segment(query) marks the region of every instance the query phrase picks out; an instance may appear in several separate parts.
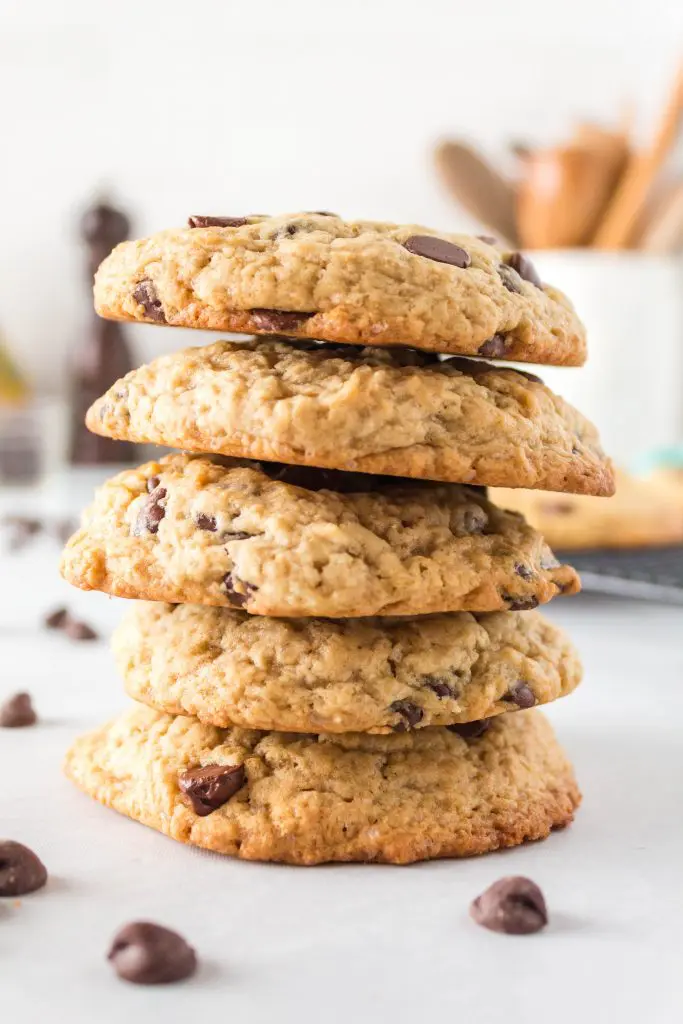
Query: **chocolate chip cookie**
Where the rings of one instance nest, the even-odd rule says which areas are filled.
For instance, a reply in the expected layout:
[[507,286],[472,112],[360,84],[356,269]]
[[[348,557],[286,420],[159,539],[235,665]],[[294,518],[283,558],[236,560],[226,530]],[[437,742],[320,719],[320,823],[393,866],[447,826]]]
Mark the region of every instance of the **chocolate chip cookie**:
[[281,619],[253,616],[234,610],[193,605],[136,602],[113,636],[114,656],[130,697],[168,713],[194,716],[211,725],[307,732],[357,732],[386,733],[473,721],[555,700],[571,692],[581,680],[581,666],[576,652],[563,632],[536,612],[483,614],[456,613],[401,619]]
[[581,365],[585,360],[585,331],[569,300],[556,288],[542,282],[528,258],[476,237],[448,234],[421,227],[371,222],[348,222],[331,214],[305,213],[272,217],[196,217],[187,228],[167,230],[143,240],[123,242],[101,264],[95,280],[96,311],[106,318],[255,334],[283,334],[294,337],[373,346],[404,345],[429,350],[551,364]]
[[456,357],[444,360],[415,350],[293,345],[282,341],[238,343],[223,342],[162,357],[119,380],[88,412],[87,423],[92,431],[114,438],[249,458],[275,459],[287,463],[484,485],[526,487],[609,495],[613,487],[611,466],[601,449],[596,428],[531,374]]
[[174,455],[113,477],[99,491],[63,554],[62,573],[73,585],[126,597],[242,608],[258,615],[348,617],[456,611],[522,610],[532,608],[561,592],[574,593],[580,588],[575,570],[559,564],[542,538],[516,514],[501,512],[474,489],[456,485],[403,482],[270,464],[241,465],[234,460]]
[[75,784],[102,803],[180,841],[246,859],[308,864],[330,861],[373,861],[404,863],[430,858],[468,856],[546,837],[553,828],[568,825],[581,798],[571,768],[548,723],[537,710],[500,716],[478,734],[460,735],[465,726],[439,727],[383,736],[354,733],[321,736],[216,728],[186,717],[175,717],[137,705],[112,723],[76,741],[66,759],[66,772]]

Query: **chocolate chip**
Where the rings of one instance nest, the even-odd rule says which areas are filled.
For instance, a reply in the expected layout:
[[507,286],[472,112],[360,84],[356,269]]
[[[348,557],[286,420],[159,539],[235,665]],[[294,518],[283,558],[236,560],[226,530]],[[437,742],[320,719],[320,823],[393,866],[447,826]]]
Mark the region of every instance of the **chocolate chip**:
[[59,607],[44,617],[44,626],[49,629],[61,629],[64,627],[69,616],[68,610],[64,607]]
[[178,777],[178,783],[181,790],[186,796],[196,814],[203,817],[208,815],[226,803],[246,783],[246,772],[243,765],[211,765],[188,770]]
[[0,707],[0,727],[7,728],[18,728],[32,726],[37,722],[37,716],[33,707],[30,695],[25,692],[19,692],[7,699]]
[[146,484],[147,488],[147,492],[150,493],[158,487],[160,483],[160,478],[157,476],[153,476],[148,478]]
[[422,719],[424,714],[423,709],[418,706],[409,700],[402,699],[392,702],[389,707],[389,710],[400,715],[403,720],[393,727],[395,732],[403,732],[415,727]]
[[521,681],[512,687],[502,698],[504,701],[516,704],[521,709],[525,709],[533,707],[536,703],[536,699],[535,695],[529,686],[525,683]]
[[514,566],[514,570],[517,575],[526,580],[531,580],[534,576],[533,570],[526,566],[520,563],[516,563]]
[[489,516],[487,512],[477,505],[465,507],[463,512],[462,521],[462,527],[465,535],[483,535],[489,523]]
[[498,273],[505,288],[512,293],[518,294],[522,292],[521,284],[521,280],[517,272],[505,264],[498,265]]
[[[228,597],[232,605],[242,608],[246,606],[251,596],[258,588],[254,585],[246,581],[240,580],[233,572],[228,572],[224,577],[224,583]],[[237,591],[235,584],[238,583],[244,588],[244,592]],[[233,539],[238,539],[236,535]]]
[[455,698],[458,694],[456,690],[454,690],[452,686],[436,677],[426,677],[423,684],[430,689],[440,698]]
[[221,537],[227,542],[249,539],[255,535],[242,531],[237,531],[233,532],[229,531],[223,531]]
[[491,719],[483,719],[469,722],[452,724],[445,727],[450,731],[454,732],[464,739],[470,740],[477,739],[484,735],[490,727],[491,723]]
[[194,950],[180,934],[152,922],[132,922],[123,927],[115,936],[107,956],[120,978],[133,983],[148,985],[173,983],[187,978],[194,974],[197,966],[197,958]]
[[[371,474],[367,474],[332,470],[326,470],[310,467],[263,462],[259,464],[262,471],[272,480],[289,484],[313,491],[327,489],[343,493],[359,493],[371,491],[379,483],[380,478]],[[386,483],[393,478],[382,477],[383,482]]]
[[68,616],[62,628],[64,633],[72,640],[81,641],[89,641],[98,639],[98,635],[96,631],[84,621],[74,619]]
[[215,517],[201,513],[196,516],[195,520],[197,527],[201,530],[211,532],[216,532],[217,526]]
[[515,597],[508,595],[501,595],[502,599],[508,603],[508,609],[511,611],[522,611],[535,609],[539,604],[539,599],[532,595],[524,597]]
[[542,290],[542,282],[533,264],[530,259],[520,252],[514,252],[508,259],[507,263],[522,279],[527,281]]
[[413,254],[439,262],[455,266],[461,269],[465,269],[470,266],[471,260],[469,255],[465,250],[454,244],[445,240],[431,236],[414,235],[409,237],[403,244],[406,249]]
[[486,235],[477,235],[476,237],[480,240],[484,242],[489,245],[498,245],[498,240],[494,236]]
[[273,309],[253,309],[249,311],[257,330],[285,333],[297,330],[304,322],[314,316],[315,312],[298,312]]
[[495,334],[494,336],[483,343],[478,349],[478,354],[488,358],[499,358],[505,355],[507,346],[506,337],[501,334]]
[[530,879],[519,876],[511,876],[498,880],[473,901],[470,907],[470,915],[476,923],[493,931],[518,935],[535,933],[544,927],[548,921],[547,909],[543,894],[538,886]]
[[138,515],[133,530],[133,536],[140,536],[146,533],[157,534],[160,523],[165,515],[165,507],[162,503],[167,495],[166,489],[158,486],[149,495]]
[[248,219],[241,217],[232,217],[210,216],[193,215],[188,218],[188,227],[193,228],[218,227],[239,227],[248,223]]
[[34,852],[22,844],[11,840],[0,840],[0,897],[22,896],[44,887],[48,877],[46,868]]
[[166,323],[166,318],[161,301],[158,298],[153,284],[149,279],[145,279],[138,284],[133,292],[133,298],[143,307],[148,318],[159,323]]

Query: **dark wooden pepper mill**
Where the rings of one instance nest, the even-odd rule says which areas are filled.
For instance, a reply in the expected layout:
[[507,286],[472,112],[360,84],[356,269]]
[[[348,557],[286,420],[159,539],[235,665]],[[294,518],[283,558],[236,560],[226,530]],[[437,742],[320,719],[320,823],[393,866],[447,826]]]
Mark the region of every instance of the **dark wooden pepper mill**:
[[[70,462],[80,465],[98,465],[112,463],[127,463],[136,461],[136,446],[127,442],[119,442],[92,434],[85,427],[84,418],[89,406],[119,378],[134,367],[131,351],[120,323],[101,320],[92,311],[88,326],[74,354],[71,373],[70,414]],[[128,237],[130,224],[124,213],[105,202],[97,202],[85,211],[81,220],[81,235],[87,247],[87,263],[88,279],[91,284],[97,267],[116,245]]]

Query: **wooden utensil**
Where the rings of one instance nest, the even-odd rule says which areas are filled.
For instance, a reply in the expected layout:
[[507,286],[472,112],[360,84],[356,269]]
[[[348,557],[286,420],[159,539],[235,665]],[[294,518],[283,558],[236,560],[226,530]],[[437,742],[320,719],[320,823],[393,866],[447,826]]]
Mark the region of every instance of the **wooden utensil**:
[[464,143],[447,141],[438,144],[434,155],[437,171],[452,196],[471,214],[498,237],[516,247],[518,243],[515,218],[515,198],[513,185],[472,148]]
[[624,173],[617,189],[594,236],[593,246],[602,249],[620,249],[627,246],[646,201],[653,182],[676,139],[680,120],[683,110],[683,65],[679,70],[659,127],[652,145],[649,149],[632,157]]
[[683,181],[678,181],[669,192],[652,218],[646,226],[641,239],[640,248],[647,252],[654,253],[661,253],[674,252],[683,248]]

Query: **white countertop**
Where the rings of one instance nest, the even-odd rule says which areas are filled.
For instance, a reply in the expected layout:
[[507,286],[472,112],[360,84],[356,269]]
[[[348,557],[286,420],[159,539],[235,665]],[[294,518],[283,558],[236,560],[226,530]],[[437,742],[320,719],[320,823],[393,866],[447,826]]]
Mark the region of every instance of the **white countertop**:
[[[406,868],[354,865],[307,869],[242,863],[186,848],[104,809],[73,789],[60,773],[60,758],[73,737],[113,714],[126,703],[105,643],[77,644],[40,628],[43,614],[63,602],[106,633],[120,614],[119,601],[74,591],[56,577],[57,545],[42,539],[19,554],[1,557],[0,696],[22,689],[31,691],[42,720],[38,728],[0,731],[0,833],[35,848],[51,873],[47,888],[20,901],[0,900],[0,1018],[14,1024],[54,1021],[112,1024],[148,1018],[169,1024],[218,1019],[285,1024],[462,1020],[476,1024],[576,1024],[577,1020],[674,1024],[683,1018],[683,609],[582,597],[555,601],[547,613],[567,627],[584,656],[587,678],[578,693],[548,710],[574,760],[585,797],[574,826],[539,844],[467,861],[430,863]],[[202,966],[196,977],[183,985],[147,990],[119,982],[104,959],[110,937],[121,924],[143,917],[178,929],[197,949]],[[474,926],[467,915],[468,902],[498,876],[527,873],[545,889],[552,924],[535,937],[502,937]]]

